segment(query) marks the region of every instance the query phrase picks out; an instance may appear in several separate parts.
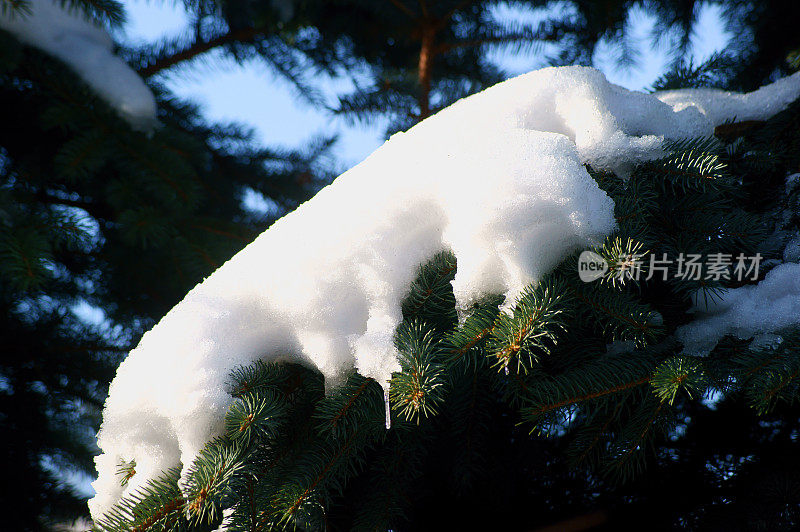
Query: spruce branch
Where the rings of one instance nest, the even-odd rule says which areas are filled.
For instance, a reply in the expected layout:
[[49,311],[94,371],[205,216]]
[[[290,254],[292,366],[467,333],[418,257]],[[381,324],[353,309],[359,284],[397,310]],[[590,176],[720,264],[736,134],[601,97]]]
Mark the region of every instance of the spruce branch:
[[348,377],[346,382],[328,396],[317,403],[314,415],[314,419],[319,432],[324,435],[328,434],[336,440],[345,439],[361,428],[368,426],[374,429],[378,426],[383,426],[383,393],[378,383],[373,379],[364,377],[354,372]]
[[181,526],[185,529],[188,525],[184,516],[185,499],[178,488],[179,468],[172,468],[156,478],[149,481],[141,488],[134,493],[124,498],[109,511],[96,523],[96,527],[102,532],[150,532],[171,530]]
[[678,393],[684,391],[689,399],[700,396],[705,389],[705,374],[701,363],[695,359],[684,356],[678,356],[667,359],[658,366],[651,380],[653,391],[660,401],[672,405]]
[[645,304],[639,301],[633,296],[625,292],[609,288],[605,285],[596,283],[568,283],[567,286],[571,293],[582,306],[580,311],[588,322],[595,324],[610,341],[633,341],[638,346],[646,346],[660,336],[662,327],[658,323],[655,313]]
[[427,330],[419,321],[405,322],[397,331],[396,342],[399,353],[401,371],[393,375],[390,385],[390,400],[394,409],[399,409],[400,413],[407,420],[419,423],[420,419],[436,415],[439,404],[444,401],[443,393],[445,384],[444,367],[440,362],[441,358],[439,342],[435,340],[432,332]]
[[402,304],[402,308],[404,320],[409,321],[415,319],[426,323],[441,331],[450,329],[457,323],[457,316],[455,310],[455,302],[451,282],[455,278],[456,262],[454,255],[450,252],[440,252],[424,265],[419,268],[417,276]]
[[231,441],[247,447],[251,441],[257,441],[261,444],[276,440],[279,432],[282,428],[283,423],[288,416],[287,410],[288,406],[277,394],[267,392],[263,393],[250,393],[239,399],[229,408],[225,418],[226,435]]
[[263,36],[265,29],[261,27],[254,26],[230,30],[210,39],[199,39],[187,46],[171,53],[154,59],[137,70],[142,77],[151,77],[161,72],[177,65],[194,59],[216,48],[233,43],[250,42],[256,40],[259,36]]
[[487,348],[491,356],[495,358],[494,366],[503,369],[508,368],[512,361],[516,361],[516,370],[528,371],[543,356],[548,355],[558,339],[558,334],[566,331],[567,309],[568,301],[563,285],[559,282],[549,278],[525,289],[517,301],[512,315],[502,313],[497,317]]
[[629,480],[641,473],[645,466],[646,448],[647,444],[652,444],[657,431],[664,433],[669,429],[666,423],[664,401],[643,401],[636,410],[627,423],[620,431],[618,436],[611,446],[605,461],[605,473],[618,481],[624,482]]
[[127,461],[121,460],[118,466],[117,471],[117,475],[121,477],[120,480],[120,485],[123,487],[128,486],[127,485],[130,480],[136,473],[136,461],[134,460]]
[[237,442],[230,444],[226,439],[219,439],[206,445],[189,469],[184,489],[186,499],[185,508],[192,525],[217,524],[222,521],[222,509],[231,507],[238,502],[237,494],[241,489],[243,478],[246,473],[243,457],[244,447]]

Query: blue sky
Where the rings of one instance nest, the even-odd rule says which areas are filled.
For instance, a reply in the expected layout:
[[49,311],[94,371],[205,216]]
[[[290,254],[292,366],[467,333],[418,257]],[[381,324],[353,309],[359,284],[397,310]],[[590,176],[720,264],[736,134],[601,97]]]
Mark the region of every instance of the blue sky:
[[[339,133],[339,142],[334,152],[345,166],[353,166],[382,143],[382,126],[369,128],[349,125],[342,120],[315,109],[296,98],[290,85],[276,76],[255,60],[240,66],[231,61],[213,59],[167,79],[169,87],[179,95],[202,104],[206,117],[215,120],[240,122],[255,128],[258,140],[266,145],[298,146],[318,133]],[[645,89],[663,72],[667,63],[666,48],[651,48],[648,37],[654,21],[640,10],[631,16],[631,26],[639,42],[640,66],[623,72],[616,67],[607,50],[602,47],[595,60],[595,66],[602,70],[611,81],[631,89]],[[128,23],[119,37],[130,43],[140,44],[179,33],[187,25],[187,19],[180,3],[131,0],[125,2],[128,15]],[[707,6],[701,9],[699,27],[692,40],[694,60],[701,61],[715,51],[723,49],[730,37],[724,30],[717,8]],[[512,76],[544,66],[541,56],[498,54],[495,59]],[[498,16],[534,20],[535,14],[501,6]],[[328,80],[322,87],[333,87],[337,82]]]

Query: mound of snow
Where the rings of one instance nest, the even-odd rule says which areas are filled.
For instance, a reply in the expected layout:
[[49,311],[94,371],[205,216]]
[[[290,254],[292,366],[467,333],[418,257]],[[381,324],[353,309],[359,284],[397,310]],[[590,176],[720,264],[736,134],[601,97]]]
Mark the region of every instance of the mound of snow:
[[694,321],[681,327],[676,332],[676,337],[682,342],[687,353],[699,355],[708,354],[724,336],[730,335],[743,339],[755,337],[762,339],[768,334],[786,327],[800,324],[800,263],[786,263],[773,268],[757,285],[747,285],[725,292],[719,300],[709,301],[708,306],[699,303],[694,306],[699,317]]
[[0,28],[9,32],[25,43],[38,48],[66,63],[101,97],[105,100],[135,127],[147,128],[155,122],[156,104],[152,93],[140,77],[120,58],[113,54],[113,41],[107,32],[86,18],[78,11],[70,10],[54,0],[28,0],[29,13],[5,11],[0,13]]
[[[465,306],[486,293],[503,293],[512,301],[528,283],[537,281],[572,251],[595,244],[614,230],[613,202],[590,177],[583,164],[620,170],[637,161],[658,156],[664,139],[711,134],[716,123],[696,107],[688,106],[677,111],[654,96],[632,92],[609,83],[600,72],[588,67],[548,68],[515,78],[465,99],[392,139],[301,207],[278,222],[193,290],[146,335],[121,365],[111,386],[97,443],[104,453],[95,458],[99,474],[90,508],[94,518],[163,469],[182,463],[185,469],[208,439],[221,433],[224,415],[231,401],[224,387],[231,368],[259,359],[300,361],[320,370],[331,386],[353,368],[385,385],[398,366],[392,336],[401,319],[401,302],[420,264],[445,247],[453,251],[459,264],[453,287],[459,304]],[[123,489],[115,473],[120,461],[136,460],[136,474]],[[800,77],[795,77],[788,87],[800,96]],[[736,102],[736,96],[719,92],[719,99]]]

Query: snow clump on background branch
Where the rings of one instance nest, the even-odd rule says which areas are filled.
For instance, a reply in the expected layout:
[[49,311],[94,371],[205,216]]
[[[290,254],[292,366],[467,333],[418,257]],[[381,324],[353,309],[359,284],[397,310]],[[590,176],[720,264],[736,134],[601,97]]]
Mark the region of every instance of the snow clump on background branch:
[[25,10],[6,10],[0,13],[0,28],[9,32],[22,42],[37,48],[61,60],[80,76],[92,89],[134,127],[140,129],[149,129],[156,123],[156,103],[153,94],[138,74],[119,57],[113,54],[114,44],[109,34],[101,27],[88,19],[78,10],[72,9],[52,0],[28,0]]

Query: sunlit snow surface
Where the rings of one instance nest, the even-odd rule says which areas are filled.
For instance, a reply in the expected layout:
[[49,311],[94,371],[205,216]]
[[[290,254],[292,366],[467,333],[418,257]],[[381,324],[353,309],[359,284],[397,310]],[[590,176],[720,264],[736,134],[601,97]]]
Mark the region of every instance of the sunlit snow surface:
[[[681,102],[678,110],[654,97],[609,84],[601,73],[588,67],[561,67],[535,71],[500,84],[457,103],[388,142],[293,213],[286,216],[198,286],[147,334],[121,365],[111,385],[98,442],[103,452],[96,460],[99,475],[90,509],[95,519],[123,496],[166,468],[182,463],[185,469],[208,439],[221,433],[224,414],[232,399],[224,389],[230,369],[257,359],[301,361],[323,372],[329,387],[354,368],[384,385],[398,366],[392,336],[401,319],[400,303],[421,263],[443,248],[453,250],[459,267],[453,284],[458,304],[465,306],[486,293],[505,293],[512,301],[525,285],[541,278],[571,251],[593,245],[614,230],[613,202],[590,177],[582,163],[626,173],[633,163],[659,155],[663,139],[710,135],[718,121],[731,115],[766,118],[800,95],[800,75],[770,86],[749,97],[706,91],[669,92],[667,100]],[[136,474],[123,490],[116,475],[119,461],[136,459]],[[738,106],[746,106],[748,113],[737,113]]]
[[156,107],[154,96],[140,77],[120,58],[113,54],[113,41],[106,31],[86,18],[78,10],[71,10],[52,0],[27,0],[28,12],[18,11],[12,15],[10,10],[4,13],[0,12],[0,28],[9,32],[25,43],[38,48],[66,63],[102,98],[108,102],[121,116],[138,128],[151,128],[155,121]]

